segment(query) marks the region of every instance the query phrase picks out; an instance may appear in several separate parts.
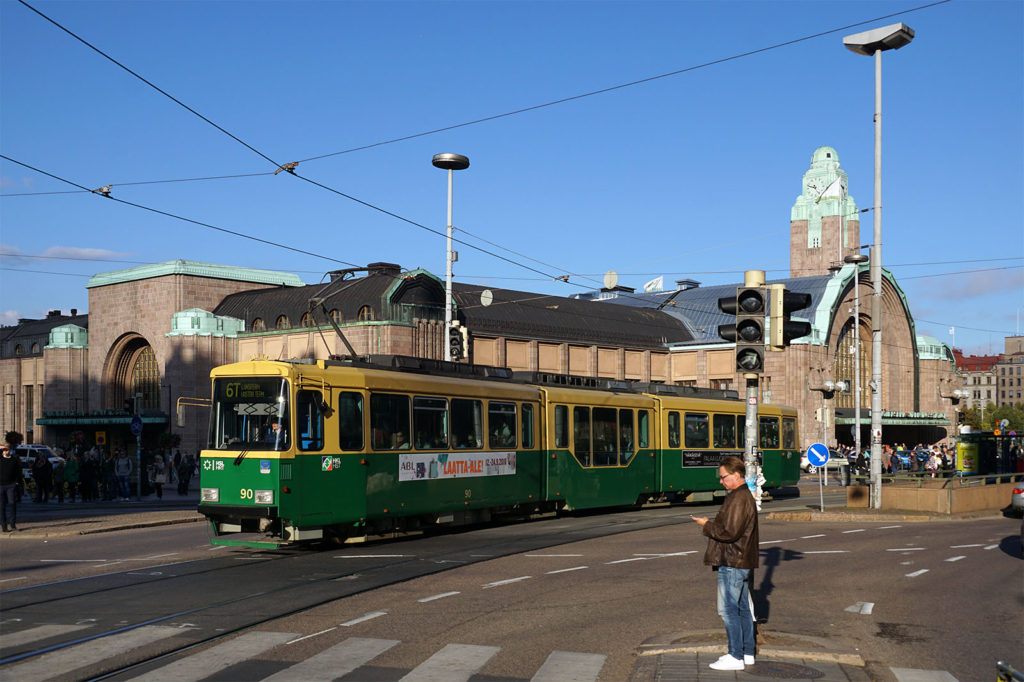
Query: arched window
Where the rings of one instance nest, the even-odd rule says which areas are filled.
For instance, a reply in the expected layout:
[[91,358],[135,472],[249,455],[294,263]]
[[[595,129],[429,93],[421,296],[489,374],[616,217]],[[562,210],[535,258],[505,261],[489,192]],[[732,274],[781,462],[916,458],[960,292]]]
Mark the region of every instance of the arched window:
[[37,341],[32,344],[31,350],[31,354],[38,354],[40,351],[40,347]]
[[291,328],[290,323],[286,315],[281,315],[276,319],[275,329],[280,330],[286,330]]
[[301,322],[300,326],[304,328],[314,327],[314,321],[312,317],[311,313],[307,312],[302,315]]
[[329,316],[331,320],[337,324],[340,324],[342,321],[342,316],[339,310],[335,308],[329,311]]
[[158,362],[152,347],[147,345],[139,352],[132,370],[130,395],[142,393],[142,408],[159,408],[160,392],[160,372]]
[[358,321],[370,321],[374,320],[374,312],[371,306],[365,305],[360,308],[358,315]]
[[17,344],[15,348],[15,355],[18,356],[24,355],[24,349],[23,345],[19,344]]
[[264,321],[260,318],[255,318],[252,322],[252,332],[261,332],[266,330],[266,326]]

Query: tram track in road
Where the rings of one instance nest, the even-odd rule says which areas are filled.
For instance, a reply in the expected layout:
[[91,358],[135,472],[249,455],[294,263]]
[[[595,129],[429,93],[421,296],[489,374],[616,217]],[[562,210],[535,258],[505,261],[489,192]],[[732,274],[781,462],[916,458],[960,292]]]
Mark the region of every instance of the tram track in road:
[[[139,653],[106,670],[92,664],[84,675],[92,679],[106,679],[287,616],[296,615],[354,595],[490,559],[606,535],[683,522],[684,516],[678,509],[654,514],[631,512],[576,517],[570,528],[564,527],[565,518],[553,519],[550,529],[543,522],[492,526],[467,532],[423,536],[403,542],[384,541],[355,547],[328,548],[314,553],[289,550],[289,554],[251,563],[229,556],[188,561],[197,569],[173,575],[155,575],[126,583],[127,574],[147,571],[139,568],[87,578],[16,588],[0,593],[4,600],[4,622],[60,623],[70,621],[101,625],[102,630],[83,637],[85,628],[7,650],[0,636],[0,674],[15,673],[26,664],[63,652],[69,654],[115,636],[154,627],[178,627],[182,633],[138,648]],[[98,589],[81,589],[68,593],[66,587],[95,585],[94,580],[108,581]],[[157,602],[177,606],[154,614],[146,607]],[[194,564],[215,561],[216,565],[205,569]],[[339,571],[338,560],[345,560],[345,567]]]

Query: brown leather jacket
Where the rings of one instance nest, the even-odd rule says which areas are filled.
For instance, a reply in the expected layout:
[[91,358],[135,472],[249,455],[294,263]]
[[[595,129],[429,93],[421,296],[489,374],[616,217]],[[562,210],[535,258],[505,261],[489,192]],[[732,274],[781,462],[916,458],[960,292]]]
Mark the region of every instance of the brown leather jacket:
[[758,567],[759,544],[758,520],[755,500],[745,484],[729,492],[717,516],[703,525],[703,534],[709,538],[704,560],[705,565],[750,569]]

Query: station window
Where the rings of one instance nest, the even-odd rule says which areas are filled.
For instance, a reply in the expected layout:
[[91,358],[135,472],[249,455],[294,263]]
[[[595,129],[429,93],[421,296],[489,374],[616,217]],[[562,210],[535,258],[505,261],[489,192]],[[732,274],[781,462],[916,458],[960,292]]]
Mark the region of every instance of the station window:
[[264,320],[261,318],[255,318],[252,322],[251,328],[253,332],[261,332],[266,330],[266,326]]
[[274,327],[278,330],[286,330],[291,328],[290,321],[286,315],[280,315],[277,319]]
[[373,427],[372,438],[372,446],[374,450],[409,449],[410,445],[409,437],[410,409],[408,396],[392,394],[380,394],[376,393],[371,395],[370,402],[371,423]]
[[759,417],[759,446],[762,450],[773,449],[778,449],[780,436],[778,418],[772,417]]
[[554,432],[555,446],[559,448],[567,448],[569,444],[568,413],[568,407],[563,405],[559,405],[555,407],[554,422]]
[[330,320],[339,325],[342,321],[342,316],[339,310],[335,308],[330,310],[328,314]]
[[448,402],[445,398],[425,397],[416,396],[413,401],[413,417],[415,440],[415,448],[420,449],[448,449]]
[[573,410],[573,437],[574,455],[582,466],[590,466],[591,438],[590,410],[588,407],[576,406]]
[[685,413],[685,444],[687,448],[705,448],[709,447],[709,438],[708,415],[705,413]]
[[516,447],[516,425],[517,420],[515,403],[489,401],[488,406],[489,443],[490,449],[504,449]]
[[680,425],[680,417],[679,412],[674,411],[670,411],[667,416],[668,428],[668,446],[671,448],[680,448],[681,444]]
[[784,417],[782,421],[782,445],[783,449],[797,449],[797,420],[794,418],[786,418]]
[[321,407],[324,403],[320,391],[301,390],[297,392],[296,403],[296,425],[298,432],[297,444],[301,450],[314,451],[324,449],[324,420]]
[[723,448],[732,449],[736,447],[736,421],[734,415],[716,414],[713,417],[713,446],[716,448]]
[[646,410],[640,410],[638,414],[638,448],[649,448],[649,435],[650,413]]
[[375,319],[373,308],[365,305],[360,308],[357,318],[360,321],[371,321]]
[[314,321],[311,313],[307,312],[302,315],[301,320],[300,326],[304,328],[310,328],[314,326]]
[[521,409],[522,439],[522,447],[528,449],[534,447],[534,410],[533,405],[523,404]]
[[355,451],[362,450],[364,446],[363,423],[363,395],[353,392],[342,392],[338,398],[339,441],[341,449],[347,451]]
[[634,422],[634,411],[630,409],[623,409],[619,411],[619,441],[620,463],[624,465],[629,463],[635,453]]
[[483,433],[482,404],[480,400],[462,399],[452,399],[451,404],[452,436],[452,447],[459,449],[476,448],[483,447]]

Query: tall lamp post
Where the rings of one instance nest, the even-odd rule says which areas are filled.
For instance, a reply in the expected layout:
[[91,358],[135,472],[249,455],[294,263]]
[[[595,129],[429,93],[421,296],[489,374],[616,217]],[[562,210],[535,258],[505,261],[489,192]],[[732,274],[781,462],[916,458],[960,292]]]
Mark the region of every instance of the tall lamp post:
[[432,165],[448,171],[448,180],[446,238],[446,275],[445,306],[444,357],[445,361],[451,361],[451,344],[450,340],[452,325],[452,264],[457,257],[453,258],[452,241],[453,226],[452,215],[452,186],[453,171],[466,169],[471,164],[466,156],[452,153],[441,153],[433,156]]
[[876,29],[843,37],[843,45],[856,54],[874,56],[875,66],[874,157],[874,233],[870,259],[870,272],[873,285],[872,306],[872,378],[871,424],[870,503],[872,508],[881,508],[881,467],[882,447],[881,443],[882,423],[882,357],[881,348],[882,334],[881,217],[881,129],[882,118],[881,107],[881,57],[883,50],[898,49],[910,43],[914,36],[914,31],[901,22]]
[[855,417],[855,452],[858,457],[861,453],[861,380],[859,328],[860,324],[859,318],[860,314],[859,291],[860,275],[860,265],[869,260],[867,256],[860,254],[845,256],[844,263],[854,264],[856,268],[854,283],[855,299],[854,328],[855,367],[854,386],[855,393],[854,397]]

